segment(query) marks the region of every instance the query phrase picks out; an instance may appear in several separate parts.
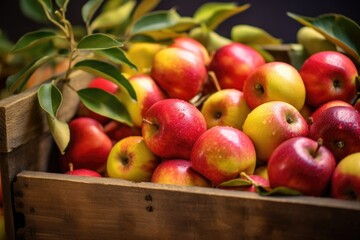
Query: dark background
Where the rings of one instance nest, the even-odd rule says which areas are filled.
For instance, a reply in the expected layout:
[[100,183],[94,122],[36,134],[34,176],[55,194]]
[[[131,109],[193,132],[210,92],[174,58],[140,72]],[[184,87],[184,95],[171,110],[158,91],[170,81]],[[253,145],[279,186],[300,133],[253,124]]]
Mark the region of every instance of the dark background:
[[[296,41],[296,32],[302,25],[286,15],[290,12],[309,17],[315,17],[321,14],[328,13],[337,13],[342,14],[350,18],[359,24],[360,20],[360,11],[354,5],[354,1],[346,0],[249,0],[247,1],[221,1],[224,2],[237,2],[239,6],[250,2],[251,7],[245,11],[237,15],[232,17],[222,24],[217,30],[218,33],[228,37],[232,26],[239,24],[248,24],[262,28],[274,36],[282,39],[284,43],[291,43]],[[16,41],[22,35],[27,32],[35,30],[42,26],[23,16],[19,8],[19,1],[15,0],[2,0],[0,4],[0,28],[12,41]],[[175,6],[180,15],[185,16],[192,16],[194,12],[199,6],[208,1],[196,0],[163,0],[159,5],[157,9],[169,9]],[[74,25],[79,24],[83,24],[81,18],[81,7],[87,0],[70,0],[68,16]],[[37,0],[27,0],[31,2]]]

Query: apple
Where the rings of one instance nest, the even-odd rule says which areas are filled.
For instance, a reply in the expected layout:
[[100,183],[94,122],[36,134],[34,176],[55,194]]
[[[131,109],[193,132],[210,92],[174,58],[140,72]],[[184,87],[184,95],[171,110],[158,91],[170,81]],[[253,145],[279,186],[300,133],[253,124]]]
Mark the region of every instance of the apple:
[[317,121],[318,116],[325,110],[331,107],[338,106],[342,106],[353,107],[351,104],[342,100],[332,100],[330,101],[325,103],[316,108],[310,116],[310,125],[313,121]]
[[137,127],[126,125],[128,124],[123,123],[113,120],[110,121],[110,122],[105,125],[104,126],[104,131],[114,143],[115,143],[126,137],[131,136],[141,136],[141,127]]
[[[87,88],[98,88],[113,94],[117,91],[118,87],[118,85],[111,81],[101,77],[96,77],[92,80],[91,80]],[[105,124],[110,121],[110,118],[101,115],[94,112],[89,109],[81,102],[80,101],[77,112],[77,117],[88,117],[92,118],[96,120],[102,124]]]
[[325,192],[330,183],[331,177],[335,169],[336,163],[334,156],[326,147],[322,146],[320,141],[316,141],[307,137],[295,137],[287,140],[280,144],[274,151],[268,161],[268,177],[271,188],[282,187],[290,188],[298,191],[307,196],[322,196]]
[[271,101],[282,101],[290,104],[300,111],[304,107],[306,93],[305,86],[299,73],[292,65],[284,62],[269,62],[255,69],[245,81],[243,89],[244,96],[250,108],[253,109],[263,103]]
[[268,179],[267,165],[259,165],[261,166],[257,166],[255,169],[254,174],[257,175],[258,175],[266,179]]
[[252,72],[258,67],[265,64],[265,60],[260,53],[259,53],[253,48],[244,44],[233,42],[220,47],[216,50],[210,61],[209,70],[214,72],[216,76],[217,80],[219,84],[222,89],[230,88],[234,88],[243,91],[243,86],[245,81]]
[[197,55],[192,52],[179,48],[169,47],[158,51],[154,57],[151,72],[151,76],[167,94],[171,98],[176,98],[188,101],[200,93],[207,78],[207,69],[202,59]]
[[112,178],[118,178],[138,182],[149,182],[154,171],[156,167],[159,163],[159,158],[146,146],[143,136],[130,136],[121,140],[115,144],[112,148],[108,157],[106,168],[107,170],[107,175]]
[[241,130],[227,126],[216,126],[209,129],[199,137],[192,148],[190,160],[192,164],[192,168],[211,181],[214,186],[216,186],[223,182],[239,177],[241,172],[245,172],[247,174],[253,174],[256,163],[256,154],[254,146],[249,137],[244,134]]
[[164,159],[190,159],[190,156],[193,145],[200,135],[206,131],[206,122],[200,110],[188,102],[180,99],[169,98],[169,99],[160,100],[152,105],[145,114],[142,126],[142,135],[146,144],[152,152]]
[[151,180],[152,183],[168,184],[184,186],[193,186],[210,187],[210,182],[206,178],[195,171],[191,167],[191,163],[189,160],[179,159],[172,159],[163,161],[158,165],[153,173]]
[[358,153],[353,153],[348,155],[344,158],[340,160],[335,169],[332,177],[331,184],[331,196],[334,198],[348,200],[355,200],[360,201],[360,152],[356,152]]
[[137,97],[136,101],[131,98],[126,90],[120,88],[116,91],[115,95],[117,95],[127,109],[130,115],[132,121],[135,127],[140,127],[142,124],[142,120],[143,116],[150,106],[156,102],[163,99],[168,98],[163,91],[154,80],[148,75],[139,73],[141,74],[135,74],[128,78],[135,92]]
[[312,55],[305,60],[299,71],[305,85],[306,91],[306,102],[310,105],[316,107],[320,106],[320,105],[332,100],[342,100],[346,102],[350,102],[356,94],[355,80],[358,75],[358,72],[356,67],[352,60],[344,54],[336,51],[322,51]]
[[208,129],[215,126],[229,126],[234,127],[241,130],[246,117],[251,111],[246,102],[242,92],[236,89],[222,89],[212,94],[206,99],[201,108],[201,111],[206,121]]
[[69,170],[64,173],[70,175],[83,176],[98,177],[102,177],[101,174],[96,171],[89,169],[81,168],[83,169],[74,169],[72,163],[69,164]]
[[275,148],[287,139],[298,136],[306,136],[309,130],[307,122],[293,105],[282,101],[271,101],[262,104],[253,109],[246,118],[243,127],[243,131],[254,143],[258,160],[267,161]]
[[346,156],[353,153],[360,151],[360,113],[352,107],[344,106],[335,106],[329,108],[325,110],[315,118],[310,126],[309,131],[309,138],[315,139],[322,138],[324,142],[324,146],[328,148],[334,155],[337,162],[338,162]]
[[177,37],[173,39],[173,43],[168,46],[171,47],[175,47],[190,51],[197,55],[202,59],[204,64],[206,65],[209,63],[210,59],[209,53],[203,44],[193,38],[189,37]]
[[70,141],[64,153],[60,158],[63,171],[68,171],[69,163],[72,163],[75,169],[80,169],[82,168],[94,170],[99,172],[103,171],[104,166],[105,167],[108,155],[112,147],[112,142],[110,138],[105,134],[103,127],[99,122],[92,118],[86,117],[78,117],[73,119],[69,122],[70,134]]

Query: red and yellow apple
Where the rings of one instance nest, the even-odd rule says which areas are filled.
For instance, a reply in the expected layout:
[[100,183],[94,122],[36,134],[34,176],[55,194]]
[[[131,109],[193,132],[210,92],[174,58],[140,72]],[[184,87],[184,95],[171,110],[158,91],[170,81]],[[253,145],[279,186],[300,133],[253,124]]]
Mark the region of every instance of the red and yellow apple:
[[246,102],[242,92],[236,89],[222,89],[212,94],[206,99],[201,108],[201,111],[206,121],[208,129],[215,126],[229,126],[234,127],[241,130],[244,122],[247,116],[251,111]]
[[179,48],[190,51],[197,55],[202,59],[204,64],[206,65],[208,64],[210,60],[210,56],[207,50],[203,44],[193,38],[189,37],[177,37],[173,39],[173,43],[168,46],[170,47],[174,47]]
[[298,136],[306,136],[309,130],[307,122],[293,105],[282,101],[271,101],[262,104],[253,109],[246,118],[243,127],[243,131],[254,143],[258,160],[267,161],[275,148],[287,139]]
[[292,65],[284,62],[270,62],[256,68],[249,77],[245,80],[243,90],[246,101],[251,109],[253,109],[263,103],[271,101],[282,101],[290,104],[300,111],[304,106],[306,94],[305,86],[299,73]]
[[154,154],[150,150],[145,143],[142,136],[130,136],[125,138],[124,138],[115,144],[112,148],[108,157],[106,166],[107,172],[108,177],[114,178],[118,178],[138,182],[150,182],[153,172],[159,163],[159,158]]
[[83,169],[74,169],[72,163],[69,164],[69,170],[64,173],[68,175],[81,176],[98,177],[102,177],[102,175],[96,171],[89,169],[81,168]]
[[241,130],[232,127],[224,126],[216,126],[209,129],[200,136],[195,143],[192,149],[190,160],[192,164],[192,168],[211,181],[214,186],[216,186],[223,182],[239,177],[241,172],[245,172],[247,174],[253,174],[256,164],[256,155],[254,146],[249,137],[244,134]]

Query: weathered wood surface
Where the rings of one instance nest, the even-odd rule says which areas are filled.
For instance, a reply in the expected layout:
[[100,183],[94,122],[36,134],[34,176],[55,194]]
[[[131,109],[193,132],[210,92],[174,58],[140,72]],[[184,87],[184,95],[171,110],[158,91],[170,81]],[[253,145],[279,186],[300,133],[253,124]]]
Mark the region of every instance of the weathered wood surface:
[[79,240],[104,239],[277,239],[327,239],[360,239],[360,204],[356,202],[322,198],[302,197],[262,197],[254,193],[223,190],[194,187],[181,187],[148,183],[134,183],[118,179],[81,177],[39,172],[26,171],[19,174],[14,185],[14,198],[17,211],[24,214],[24,227],[18,230],[18,237],[29,239],[75,239]]
[[[10,152],[14,149],[34,139],[48,131],[48,127],[45,115],[42,109],[40,108],[37,97],[37,87],[33,88],[18,94],[12,95],[1,100],[0,101],[0,152]],[[76,93],[64,85],[63,93],[64,101],[59,112],[58,118],[66,121],[73,117],[79,101]],[[75,72],[71,77],[77,80],[70,83],[75,89],[79,89],[85,87],[93,76],[82,72]]]

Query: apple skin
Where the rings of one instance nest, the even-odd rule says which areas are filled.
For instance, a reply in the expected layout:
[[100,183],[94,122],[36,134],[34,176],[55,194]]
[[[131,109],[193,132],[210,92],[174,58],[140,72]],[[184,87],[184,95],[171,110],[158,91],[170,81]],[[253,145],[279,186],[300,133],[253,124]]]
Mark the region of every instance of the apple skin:
[[309,131],[308,125],[305,119],[295,107],[288,103],[280,101],[272,101],[261,104],[250,112],[245,120],[243,127],[243,132],[254,142],[258,160],[267,161],[276,147],[289,138],[300,136],[306,136]]
[[152,152],[164,159],[190,159],[191,150],[195,142],[201,134],[205,132],[207,128],[205,119],[198,108],[188,102],[180,99],[175,99],[169,98],[157,102],[151,106],[144,116],[144,120],[142,126],[142,135],[146,144]]
[[215,126],[229,126],[234,127],[241,130],[244,122],[247,116],[251,111],[246,102],[242,92],[236,89],[222,89],[212,94],[206,99],[201,108],[201,111],[206,121],[208,129]]
[[299,191],[303,194],[309,196],[322,196],[325,192],[330,183],[331,177],[337,164],[333,155],[325,146],[320,146],[315,156],[314,155],[318,146],[318,142],[307,137],[295,137],[285,141],[277,147],[271,156],[268,162],[268,175],[271,188],[281,187],[287,187]]
[[75,118],[69,122],[70,134],[70,141],[66,149],[64,154],[60,156],[61,163],[62,169],[64,172],[69,170],[69,163],[73,164],[74,169],[80,169],[82,168],[94,170],[100,172],[102,171],[106,164],[107,158],[110,151],[112,147],[112,143],[111,139],[107,136],[103,129],[103,126],[99,122],[94,119],[87,117],[79,117]]
[[[109,80],[106,79],[101,77],[96,77],[92,80],[91,80],[87,88],[98,88],[113,94],[117,91],[118,87],[118,85]],[[101,115],[94,112],[89,109],[81,102],[80,101],[79,106],[77,112],[77,117],[90,117],[96,120],[102,124],[107,124],[110,120],[110,118]]]
[[325,110],[331,107],[338,106],[342,106],[353,107],[350,103],[340,100],[332,100],[330,101],[325,103],[316,108],[310,116],[311,117],[309,122],[311,125],[313,121],[317,121],[318,116]]
[[353,153],[360,151],[360,113],[352,107],[344,106],[335,106],[327,109],[322,112],[313,122],[310,126],[309,135],[307,135],[311,138],[315,140],[322,137],[324,146],[328,148],[334,155],[337,162],[338,162],[346,156]]
[[64,173],[65,174],[70,175],[81,176],[98,177],[102,177],[102,175],[96,171],[89,169],[73,169],[73,167],[71,163],[70,164],[70,170]]
[[107,175],[112,178],[118,178],[138,182],[149,182],[154,171],[156,167],[159,163],[159,158],[155,154],[154,155],[146,145],[142,136],[130,136],[121,140],[114,145],[108,157],[107,164]]
[[142,120],[143,116],[150,106],[156,102],[163,99],[168,98],[163,91],[154,80],[148,75],[139,73],[141,74],[135,74],[128,78],[135,92],[137,97],[137,101],[135,101],[129,96],[128,92],[123,89],[119,88],[115,93],[121,101],[126,107],[129,113],[134,126],[139,128],[142,124]]
[[155,80],[170,98],[176,98],[188,101],[201,92],[203,86],[207,79],[207,69],[202,59],[197,55],[192,52],[179,48],[169,47],[159,51],[154,57],[151,73],[151,77]]
[[233,42],[217,49],[211,59],[209,66],[209,70],[214,72],[219,84],[222,89],[233,88],[242,91],[243,87],[245,81],[252,72],[258,67],[265,64],[265,60],[260,53],[251,47],[241,43]]
[[193,38],[189,37],[176,37],[175,39],[174,37],[173,43],[168,46],[171,47],[175,47],[190,51],[197,55],[202,59],[204,64],[207,66],[210,60],[210,57],[208,52],[204,45],[203,45],[198,41]]
[[245,172],[247,174],[253,174],[256,163],[256,155],[254,146],[251,140],[241,131],[235,128],[226,126],[216,126],[209,129],[201,135],[195,143],[192,150],[190,159],[193,169],[201,174],[211,181],[214,186],[216,186],[223,182],[239,177],[241,172]]
[[305,85],[306,91],[306,102],[310,105],[316,107],[332,100],[342,100],[346,102],[350,102],[356,94],[355,80],[358,73],[356,66],[348,56],[336,51],[323,51],[314,54],[307,58],[301,67],[299,71]]
[[290,104],[300,111],[303,107],[305,102],[306,92],[305,86],[299,73],[292,65],[284,62],[269,62],[255,69],[252,73],[246,80],[244,84],[243,91],[246,101],[251,109],[253,109],[263,103],[271,101],[282,101]]
[[338,199],[349,200],[353,200],[360,201],[360,152],[356,152],[358,153],[353,153],[340,160],[335,169],[332,177],[331,186],[331,197]]
[[105,125],[104,126],[104,131],[109,137],[113,142],[114,144],[124,138],[130,136],[141,136],[141,128],[139,127],[130,126],[124,123],[119,122],[114,120],[111,120],[110,122]]
[[211,187],[210,182],[204,177],[191,168],[191,163],[189,160],[179,159],[172,159],[163,161],[158,165],[153,173],[151,180],[152,183],[169,184],[183,186],[190,186]]

